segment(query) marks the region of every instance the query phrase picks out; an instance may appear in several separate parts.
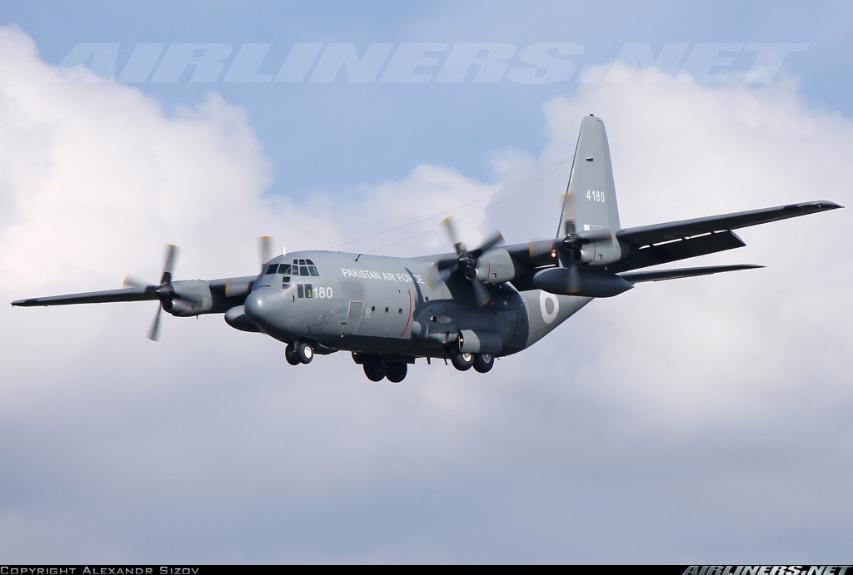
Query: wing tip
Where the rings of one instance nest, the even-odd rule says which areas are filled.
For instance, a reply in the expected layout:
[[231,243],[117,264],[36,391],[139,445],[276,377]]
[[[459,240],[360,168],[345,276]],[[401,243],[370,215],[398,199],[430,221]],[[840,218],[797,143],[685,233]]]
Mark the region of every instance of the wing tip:
[[821,211],[839,209],[844,207],[844,206],[832,201],[822,200],[807,202],[802,204],[798,204],[794,207],[800,208],[805,207],[814,207]]

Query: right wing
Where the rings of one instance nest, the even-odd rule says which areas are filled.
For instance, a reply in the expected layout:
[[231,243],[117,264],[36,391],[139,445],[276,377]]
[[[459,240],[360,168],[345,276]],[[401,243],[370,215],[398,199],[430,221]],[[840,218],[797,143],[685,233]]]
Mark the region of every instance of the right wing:
[[97,303],[154,300],[158,299],[156,292],[157,286],[147,286],[143,287],[134,287],[122,289],[98,291],[63,295],[22,299],[13,301],[11,305],[24,307]]
[[[208,302],[199,309],[199,313],[223,313],[235,305],[241,305],[257,276],[238,277],[208,280],[178,280],[171,283],[175,295],[180,298],[185,297],[197,301]],[[159,299],[157,292],[159,285],[149,285],[119,289],[89,292],[14,300],[11,305],[24,307],[140,301]]]

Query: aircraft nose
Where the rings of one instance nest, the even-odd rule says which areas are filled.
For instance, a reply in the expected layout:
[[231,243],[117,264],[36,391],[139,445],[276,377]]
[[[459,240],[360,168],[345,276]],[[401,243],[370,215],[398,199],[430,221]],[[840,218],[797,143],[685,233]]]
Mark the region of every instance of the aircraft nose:
[[247,316],[264,331],[274,327],[276,312],[280,311],[280,307],[281,294],[275,290],[268,288],[261,288],[250,293],[246,298],[244,305],[244,309]]

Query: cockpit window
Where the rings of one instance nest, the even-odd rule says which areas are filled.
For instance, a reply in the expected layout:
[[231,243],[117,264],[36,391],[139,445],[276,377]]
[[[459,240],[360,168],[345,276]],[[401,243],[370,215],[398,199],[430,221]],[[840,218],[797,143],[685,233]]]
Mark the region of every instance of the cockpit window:
[[316,267],[311,259],[293,259],[289,271],[284,273],[290,273],[291,275],[304,277],[311,276],[317,276],[319,275],[317,267]]
[[276,264],[272,264],[268,266],[267,267],[265,271],[265,275],[272,275],[276,274],[276,272],[278,265]]
[[284,275],[288,275],[290,274],[291,266],[290,264],[280,264],[279,267],[278,273]]

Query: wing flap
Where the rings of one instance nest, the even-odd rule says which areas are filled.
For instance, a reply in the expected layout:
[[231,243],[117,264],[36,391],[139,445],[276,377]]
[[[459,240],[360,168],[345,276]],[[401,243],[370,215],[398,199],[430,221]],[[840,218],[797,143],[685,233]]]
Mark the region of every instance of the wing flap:
[[678,241],[674,241],[653,245],[649,245],[632,251],[623,259],[608,266],[609,271],[619,272],[631,270],[728,250],[742,247],[746,244],[733,231],[725,231],[697,236]]

